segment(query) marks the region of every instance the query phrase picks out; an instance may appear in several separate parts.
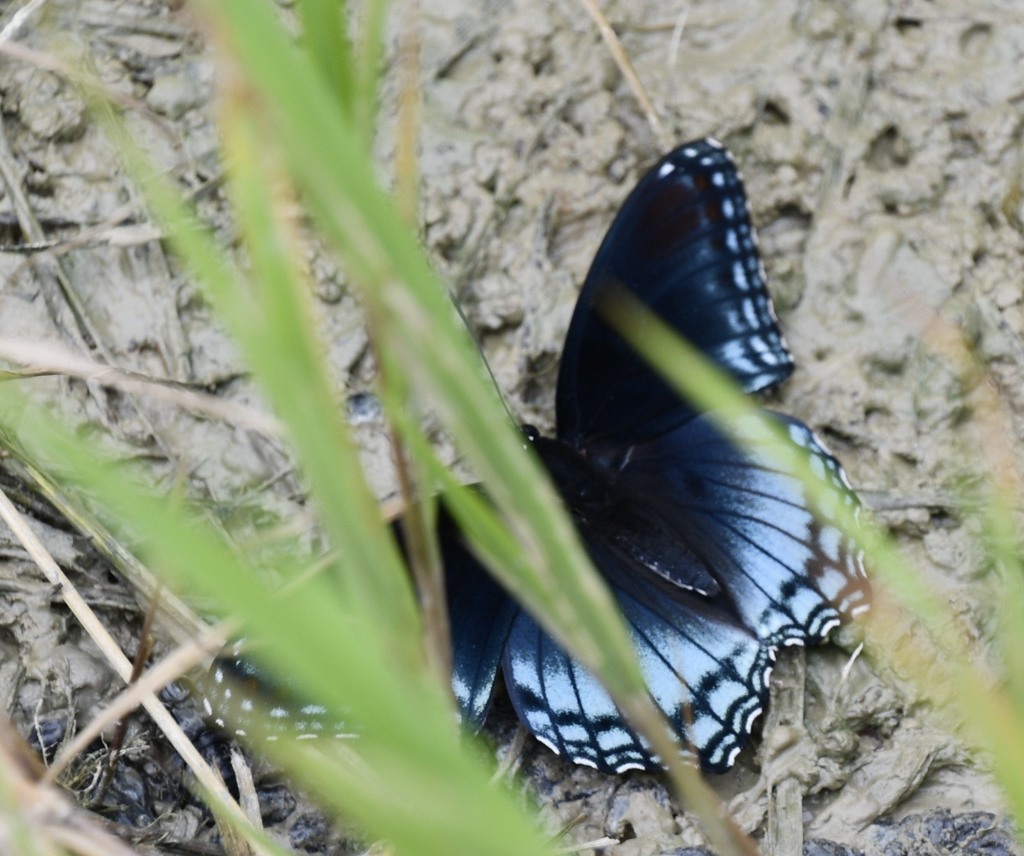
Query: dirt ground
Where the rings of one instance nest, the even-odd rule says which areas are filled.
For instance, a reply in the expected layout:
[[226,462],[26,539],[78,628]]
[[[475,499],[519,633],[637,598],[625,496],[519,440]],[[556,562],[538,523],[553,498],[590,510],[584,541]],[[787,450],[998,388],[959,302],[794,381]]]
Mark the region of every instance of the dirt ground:
[[[745,177],[775,304],[799,369],[771,405],[806,421],[831,445],[866,502],[986,652],[997,581],[960,499],[963,486],[984,483],[987,464],[1019,473],[1024,445],[1022,106],[1024,102],[1024,10],[1018,0],[862,0],[854,5],[817,0],[709,0],[671,4],[638,0],[605,9],[674,142],[714,134],[732,150]],[[572,0],[455,1],[423,6],[422,216],[426,246],[459,297],[516,417],[550,431],[557,357],[579,285],[611,216],[643,168],[660,154],[655,138],[582,5]],[[53,343],[136,372],[181,381],[237,402],[262,406],[239,358],[196,289],[166,255],[114,150],[72,87],[55,74],[7,56],[1,59],[0,338]],[[777,803],[797,792],[809,854],[1014,853],[1000,796],[980,760],[958,745],[906,680],[867,653],[848,668],[848,652],[829,645],[780,668],[765,729],[731,772],[713,778],[743,827],[762,838]],[[85,58],[109,87],[149,108],[129,114],[133,133],[195,199],[202,216],[227,229],[212,103],[215,63],[178,3],[150,0],[50,0],[15,37],[22,44]],[[254,535],[268,521],[304,518],[301,490],[284,449],[255,432],[130,395],[54,377],[31,380],[32,389],[105,447],[149,460],[155,484],[180,481],[239,539]],[[12,536],[0,528],[0,701],[23,733],[89,721],[118,684]],[[528,740],[518,775],[539,800],[552,831],[575,821],[569,840],[618,839],[599,851],[614,856],[693,854],[705,841],[656,775],[608,776],[568,765]],[[384,430],[368,396],[370,369],[358,307],[330,259],[310,253],[318,308],[338,387],[381,499],[392,491]],[[179,767],[142,719],[129,732],[129,757],[105,812],[123,827],[177,841],[210,841],[209,821],[182,790]],[[87,542],[25,490],[15,473],[0,473],[61,564],[89,596],[125,649],[134,652],[142,622],[135,600]],[[271,778],[261,791],[270,828],[297,853],[358,853],[361,849]],[[514,731],[508,706],[499,702],[491,737],[506,749]],[[28,255],[5,248],[42,241],[59,242],[55,253]],[[35,215],[39,232],[19,225],[19,196]],[[0,2],[0,27],[21,3]],[[391,148],[387,121],[379,142],[384,163]],[[1002,410],[993,417],[984,408],[992,390]]]

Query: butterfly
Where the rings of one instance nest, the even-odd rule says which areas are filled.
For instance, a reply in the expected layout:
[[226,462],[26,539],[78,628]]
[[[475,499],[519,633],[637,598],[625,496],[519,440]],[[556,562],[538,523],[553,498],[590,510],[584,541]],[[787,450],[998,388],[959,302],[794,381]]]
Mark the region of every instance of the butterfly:
[[[728,434],[670,387],[613,327],[602,307],[624,288],[753,395],[787,380],[794,367],[770,299],[744,189],[732,156],[711,138],[683,144],[654,164],[631,192],[612,223],[585,279],[567,334],[557,380],[555,438],[523,429],[555,484],[595,566],[608,584],[624,616],[649,693],[680,737],[680,750],[708,771],[724,771],[733,764],[767,702],[770,672],[780,646],[818,644],[839,624],[869,609],[870,591],[860,550],[830,518],[813,515],[804,482],[786,471],[738,425]],[[660,768],[661,760],[627,723],[600,682],[560,647],[488,574],[465,544],[453,519],[442,511],[437,530],[445,569],[453,655],[452,688],[465,725],[476,731],[485,721],[500,671],[516,714],[528,731],[559,755],[606,772]],[[806,425],[786,415],[769,415],[810,460],[811,470],[836,502],[855,514],[859,503],[838,462]],[[261,683],[264,676],[244,654],[223,656],[214,668],[215,687],[226,688],[228,674]],[[304,705],[302,717],[319,729],[316,705]],[[283,719],[291,712],[278,703],[271,712]]]

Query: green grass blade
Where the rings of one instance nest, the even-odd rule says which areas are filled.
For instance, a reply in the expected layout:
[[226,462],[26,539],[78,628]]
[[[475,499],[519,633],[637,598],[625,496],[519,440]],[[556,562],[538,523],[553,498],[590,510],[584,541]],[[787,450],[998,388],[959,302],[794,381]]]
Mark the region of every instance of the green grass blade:
[[355,123],[364,133],[367,151],[372,146],[378,105],[379,80],[384,62],[384,50],[386,42],[387,14],[391,4],[385,0],[366,0],[363,9],[363,26],[356,39],[356,55],[355,68],[357,79]]
[[[260,172],[258,159],[238,142],[237,165],[248,177],[232,183],[247,232],[255,239],[257,264],[264,277],[260,283],[242,274],[224,255],[206,230],[185,207],[179,195],[148,164],[142,154],[121,133],[119,142],[148,197],[167,227],[171,243],[201,281],[267,388],[274,405],[286,418],[336,548],[340,567],[361,570],[338,575],[341,587],[386,625],[411,630],[403,639],[411,662],[419,657],[418,616],[405,567],[382,522],[377,504],[366,485],[356,450],[339,414],[311,321],[304,306],[303,286],[286,260],[289,251],[281,246],[270,200],[263,196],[265,174]],[[108,124],[116,132],[117,122]]]
[[[918,687],[924,696],[932,698],[939,710],[955,714],[952,723],[970,743],[986,751],[1016,817],[1024,821],[1024,771],[1019,760],[1024,757],[1024,708],[998,683],[988,665],[979,659],[947,605],[922,576],[900,554],[894,543],[869,521],[860,521],[830,500],[820,481],[811,471],[805,456],[736,386],[732,380],[637,301],[624,294],[608,316],[637,350],[682,394],[707,413],[728,433],[743,423],[746,437],[752,436],[751,425],[761,425],[757,450],[773,458],[779,467],[795,473],[803,481],[813,508],[828,507],[832,521],[862,548],[875,581],[875,605],[867,617],[867,642],[873,655],[900,665],[905,675],[925,674],[920,664],[926,662],[929,682]],[[909,612],[927,629],[929,636],[908,649],[906,638],[893,637],[890,630],[904,625],[893,610]],[[996,513],[991,521],[998,542],[1005,545],[1016,541],[1006,515]],[[1020,596],[1010,588],[1011,598]]]
[[[230,187],[251,262],[250,286],[256,293],[247,295],[234,279],[235,288],[223,310],[230,320],[233,306],[247,301],[262,311],[244,329],[236,322],[231,328],[245,347],[247,356],[267,388],[277,411],[285,416],[306,474],[319,500],[325,524],[340,550],[346,571],[338,577],[343,589],[359,598],[352,606],[361,605],[380,621],[406,629],[410,639],[419,639],[419,619],[408,575],[363,480],[356,451],[347,433],[326,373],[322,350],[307,301],[308,286],[300,273],[299,249],[289,224],[279,216],[285,206],[268,191],[268,185],[287,186],[273,155],[275,147],[262,144],[245,111],[226,109],[224,145],[233,165]],[[277,181],[267,182],[267,176],[277,176]]]
[[[527,606],[559,641],[606,680],[615,697],[646,697],[623,623],[608,592],[593,573],[569,521],[535,461],[524,451],[521,439],[509,422],[479,362],[479,355],[449,304],[446,291],[425,262],[416,240],[374,178],[374,166],[354,135],[326,106],[328,101],[307,60],[287,41],[264,2],[223,0],[215,6],[225,19],[218,31],[233,31],[240,61],[265,100],[266,131],[274,130],[308,204],[362,286],[369,311],[379,321],[380,346],[389,348],[391,361],[405,368],[413,385],[435,407],[508,522],[529,550],[532,588],[542,591],[545,599],[528,601]],[[261,57],[272,54],[278,60],[272,72],[262,66]],[[510,586],[515,583],[507,573],[501,579]]]
[[302,32],[301,40],[304,49],[316,64],[327,87],[334,92],[338,111],[354,122],[358,113],[357,104],[361,87],[365,85],[360,78],[348,29],[348,4],[342,0],[299,0],[298,9]]
[[[361,612],[343,608],[329,579],[316,578],[282,598],[261,585],[254,569],[183,509],[183,504],[150,494],[120,468],[100,459],[95,450],[33,406],[26,406],[6,384],[0,391],[4,424],[14,423],[34,461],[60,461],[61,481],[89,492],[121,530],[146,533],[138,552],[180,589],[205,594],[234,607],[246,617],[254,636],[266,643],[264,650],[281,673],[291,674],[302,688],[344,715],[360,735],[348,752],[290,752],[282,759],[316,789],[317,797],[334,810],[355,820],[365,833],[391,841],[399,853],[422,854],[459,851],[493,854],[546,853],[546,845],[506,792],[489,787],[487,766],[464,745],[443,692],[430,677],[396,662],[390,628],[382,627]],[[471,811],[452,811],[457,806],[472,807]]]

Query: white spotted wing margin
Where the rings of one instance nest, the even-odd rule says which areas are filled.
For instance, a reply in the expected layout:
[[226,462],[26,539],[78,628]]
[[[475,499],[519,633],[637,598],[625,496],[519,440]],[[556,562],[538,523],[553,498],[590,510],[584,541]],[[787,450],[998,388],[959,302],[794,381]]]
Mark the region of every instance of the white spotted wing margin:
[[691,547],[725,595],[738,619],[766,645],[818,644],[843,620],[852,620],[869,608],[870,590],[859,546],[840,529],[838,508],[845,508],[848,517],[857,520],[860,505],[839,463],[806,425],[788,416],[763,411],[762,417],[776,423],[804,458],[822,496],[828,497],[816,515],[808,488],[796,472],[786,470],[763,440],[763,432],[750,421],[729,426],[734,441],[704,415],[657,439],[631,448],[618,474],[619,486],[652,497],[651,503],[671,530],[691,533]]
[[343,717],[332,713],[321,704],[303,701],[292,681],[278,679],[254,657],[245,639],[233,643],[216,659],[204,683],[202,703],[205,714],[219,730],[232,736],[249,739],[253,738],[274,741],[281,737],[302,740],[330,736],[337,738],[350,738],[354,736],[351,729],[345,725]]
[[[764,708],[774,651],[744,628],[698,604],[685,602],[693,596],[667,597],[658,585],[630,585],[628,591],[612,586],[627,623],[649,694],[671,725],[683,754],[709,773],[727,770],[749,737],[752,726]],[[512,704],[531,733],[557,753],[573,761],[608,773],[660,769],[661,761],[627,723],[603,686],[588,670],[567,655],[526,613],[519,613],[506,645],[503,667]]]
[[[842,621],[867,610],[870,595],[860,550],[835,524],[834,511],[840,504],[855,512],[858,504],[837,461],[806,426],[790,417],[764,414],[784,429],[831,500],[822,517],[814,516],[805,483],[777,463],[765,447],[738,445],[702,415],[662,437],[627,448],[618,464],[605,460],[609,468],[577,469],[570,480],[544,442],[539,448],[560,485],[593,561],[611,587],[631,631],[634,649],[651,696],[671,724],[684,754],[709,773],[731,767],[767,701],[768,681],[778,646],[819,644]],[[659,768],[660,762],[627,723],[596,678],[571,658],[524,612],[513,622],[502,663],[513,706],[530,731],[558,754],[607,772]],[[635,508],[642,502],[645,528],[630,520],[629,537],[615,532],[614,519],[598,517],[586,500],[597,493]],[[670,566],[656,534],[671,533],[679,540]],[[741,424],[738,431],[749,442],[758,435]]]
[[696,410],[659,376],[599,310],[603,301],[625,290],[727,373],[748,393],[765,390],[785,380],[793,370],[792,358],[783,339],[768,292],[746,195],[732,155],[711,138],[683,144],[658,161],[643,177],[624,202],[604,238],[586,278],[567,333],[556,390],[557,437],[579,448],[635,442],[661,435],[696,415]]

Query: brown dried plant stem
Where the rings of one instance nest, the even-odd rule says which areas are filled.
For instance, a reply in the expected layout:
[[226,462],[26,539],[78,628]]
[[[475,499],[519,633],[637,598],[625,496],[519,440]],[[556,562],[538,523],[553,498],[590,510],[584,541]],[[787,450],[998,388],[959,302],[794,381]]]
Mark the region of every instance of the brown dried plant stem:
[[637,100],[651,129],[660,150],[667,151],[671,146],[671,140],[658,115],[656,110],[625,49],[611,25],[598,6],[596,0],[579,0],[596,25],[610,54]]
[[[113,638],[71,581],[63,572],[39,538],[5,493],[0,489],[0,518],[4,521],[46,578],[61,594],[66,605],[92,639],[115,672],[126,682],[131,681],[132,665]],[[155,722],[194,773],[202,787],[212,794],[220,805],[222,811],[238,824],[248,824],[244,814],[232,798],[220,778],[208,765],[154,693],[148,692],[142,697],[142,704]]]

